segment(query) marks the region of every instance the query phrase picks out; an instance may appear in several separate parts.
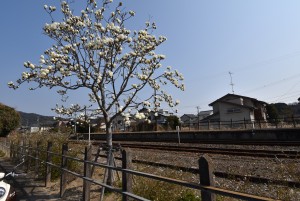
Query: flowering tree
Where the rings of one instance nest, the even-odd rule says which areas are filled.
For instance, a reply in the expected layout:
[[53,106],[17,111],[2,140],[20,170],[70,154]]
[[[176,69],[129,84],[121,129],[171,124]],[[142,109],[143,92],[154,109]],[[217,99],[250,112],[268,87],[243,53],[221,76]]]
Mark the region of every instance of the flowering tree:
[[[52,22],[43,27],[44,34],[54,40],[54,45],[40,56],[39,65],[29,61],[23,63],[27,71],[22,73],[22,77],[14,83],[9,81],[8,86],[15,89],[24,83],[36,83],[29,90],[34,90],[42,87],[57,88],[59,94],[66,95],[68,91],[83,88],[88,90],[88,100],[98,108],[95,112],[104,117],[106,128],[108,146],[112,148],[112,134],[111,127],[113,119],[118,115],[124,115],[125,123],[129,123],[129,114],[134,114],[137,119],[143,118],[146,114],[139,113],[138,108],[145,107],[155,111],[163,101],[172,107],[178,104],[162,87],[168,84],[184,90],[183,79],[183,75],[169,67],[164,69],[160,63],[165,59],[164,55],[154,53],[156,48],[167,39],[163,36],[155,37],[152,33],[156,27],[155,23],[146,22],[144,29],[137,31],[131,31],[125,28],[126,22],[136,14],[132,11],[125,11],[121,2],[117,4],[112,3],[112,0],[104,0],[98,5],[95,0],[88,0],[85,9],[76,15],[70,4],[65,1],[61,1],[61,13],[63,17],[61,22],[55,21],[56,7],[44,5],[44,9],[50,16]],[[56,112],[63,114],[71,114],[74,108],[57,107]]]

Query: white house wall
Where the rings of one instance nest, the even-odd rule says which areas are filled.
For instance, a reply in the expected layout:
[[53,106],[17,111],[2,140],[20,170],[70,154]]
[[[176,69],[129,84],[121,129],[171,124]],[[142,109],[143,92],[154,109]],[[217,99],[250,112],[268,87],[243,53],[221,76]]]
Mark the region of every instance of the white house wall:
[[[230,104],[223,103],[219,103],[220,121],[241,121],[245,119],[245,120],[249,120],[254,119],[254,114],[249,109],[242,107],[235,106]],[[229,112],[227,111],[231,109],[240,110],[237,112]],[[250,114],[251,113],[253,114]]]

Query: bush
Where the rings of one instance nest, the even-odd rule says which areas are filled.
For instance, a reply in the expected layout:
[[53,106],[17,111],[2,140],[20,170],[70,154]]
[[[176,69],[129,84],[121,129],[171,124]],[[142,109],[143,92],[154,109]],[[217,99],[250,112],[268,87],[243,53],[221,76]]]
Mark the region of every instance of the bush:
[[171,115],[173,116],[168,116],[167,119],[167,123],[169,127],[173,130],[175,130],[177,125],[178,127],[180,124],[179,118],[177,116]]
[[2,104],[0,104],[0,137],[4,137],[8,135],[8,134],[19,126],[20,122],[20,116],[18,112],[15,109]]

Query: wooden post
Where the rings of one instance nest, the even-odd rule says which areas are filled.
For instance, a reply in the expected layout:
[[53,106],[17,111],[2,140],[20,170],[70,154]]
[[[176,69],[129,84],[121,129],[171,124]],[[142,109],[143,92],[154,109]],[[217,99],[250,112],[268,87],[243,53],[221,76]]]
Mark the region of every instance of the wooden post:
[[244,128],[247,129],[246,120],[244,116]]
[[292,115],[292,119],[294,128],[296,128],[296,124],[295,120],[294,115]]
[[[122,171],[122,192],[132,192],[132,175],[128,173],[126,173]],[[130,169],[132,159],[131,154],[128,150],[123,150],[122,153],[122,169]],[[127,195],[122,195],[122,201],[129,201],[129,197],[125,196]]]
[[32,155],[30,154],[31,148],[31,143],[29,140],[28,143],[26,147],[26,172],[28,172],[29,171],[32,159],[32,158],[28,156]]
[[35,157],[36,158],[35,161],[35,173],[37,174],[39,170],[40,161],[39,160],[40,156],[39,158],[40,154],[40,147],[41,143],[39,140],[36,144]]
[[219,119],[219,130],[221,130],[221,121]]
[[15,158],[18,162],[19,159],[19,156],[21,152],[21,145],[22,147],[20,140],[17,141],[17,147],[16,145],[17,148],[15,154],[16,152],[15,157]]
[[[213,165],[211,159],[207,156],[209,155],[204,154],[199,160],[199,168],[200,184],[206,186],[214,186],[213,173]],[[216,201],[216,197],[215,194],[205,191],[202,190],[201,193],[201,200],[206,201]]]
[[66,177],[67,173],[62,169],[67,167],[67,158],[65,156],[67,155],[68,149],[68,144],[64,144],[62,145],[62,149],[61,166],[61,170],[60,187],[60,197],[62,198],[66,189],[66,183],[67,185]]
[[[91,168],[91,164],[85,162],[87,161],[91,161],[92,157],[92,145],[85,147],[84,164],[84,177],[90,178],[92,177]],[[90,199],[90,190],[91,182],[87,181],[88,180],[83,180],[83,200],[85,201],[89,201]]]
[[23,164],[22,169],[26,172],[28,172],[28,165],[29,161],[28,152],[29,151],[27,145],[26,146],[26,141],[24,138],[22,141],[22,145],[21,149],[22,149],[20,157],[18,158],[19,162],[23,157],[24,161],[24,166]]
[[261,123],[260,119],[258,119],[259,125],[260,130],[261,128]]
[[45,154],[47,154],[46,158],[47,156],[46,161],[46,173],[45,182],[45,186],[48,187],[51,181],[51,165],[47,164],[50,163],[52,163],[52,154],[50,153],[52,150],[52,142],[48,142],[47,145],[47,153]]
[[208,130],[210,130],[210,120],[208,120]]

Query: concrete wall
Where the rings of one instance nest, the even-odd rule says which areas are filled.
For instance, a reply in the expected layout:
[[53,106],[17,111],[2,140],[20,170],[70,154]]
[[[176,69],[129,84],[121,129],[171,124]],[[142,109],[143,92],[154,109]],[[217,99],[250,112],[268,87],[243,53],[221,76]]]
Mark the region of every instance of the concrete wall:
[[[281,141],[300,141],[300,129],[264,129],[262,130],[248,130],[226,131],[185,131],[180,133],[181,142],[202,142],[217,141],[217,140],[230,142],[239,141],[251,141],[255,140],[266,141],[274,141],[272,142]],[[119,133],[113,134],[113,141],[148,141],[152,142],[159,141],[178,142],[178,132],[137,132],[135,133]],[[91,140],[106,140],[106,134],[91,134]],[[84,139],[88,139],[88,134],[84,134]]]

